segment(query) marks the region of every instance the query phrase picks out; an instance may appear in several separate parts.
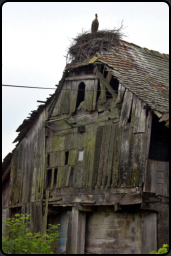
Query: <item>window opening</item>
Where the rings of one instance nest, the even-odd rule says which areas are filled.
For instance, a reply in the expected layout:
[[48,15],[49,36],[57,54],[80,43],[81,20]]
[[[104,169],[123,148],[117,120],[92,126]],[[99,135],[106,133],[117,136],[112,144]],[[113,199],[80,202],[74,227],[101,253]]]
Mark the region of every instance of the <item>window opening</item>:
[[47,188],[51,188],[52,172],[52,169],[48,169],[47,172]]
[[47,159],[47,167],[50,167],[50,154],[48,154]]
[[106,71],[104,66],[103,75],[106,80],[106,78],[108,73],[107,69]]
[[85,85],[82,81],[79,85],[78,89],[78,93],[76,107],[77,109],[79,107],[80,103],[84,101],[85,93]]
[[58,169],[57,167],[54,171],[54,188],[56,186],[57,182],[57,177]]
[[118,79],[112,76],[110,83],[110,84],[112,88],[115,92],[117,94],[118,94],[119,82],[120,81],[116,80]]
[[131,123],[131,119],[132,111],[132,105],[134,104],[131,104],[130,114],[129,115],[128,122],[126,123]]
[[98,100],[101,92],[100,87],[100,80],[98,79],[97,93],[96,102],[96,104]]
[[84,151],[77,151],[79,152],[79,156],[78,161],[83,161],[83,159]]
[[151,136],[150,143],[149,156],[148,158],[153,160],[169,162],[169,129],[166,127],[164,122],[159,122],[159,118],[154,114],[153,113],[152,119],[152,123]]
[[73,179],[74,171],[74,167],[71,167],[69,179],[68,186],[73,186]]
[[65,165],[67,165],[68,164],[69,152],[70,151],[66,151],[65,154]]
[[14,218],[16,216],[14,215],[18,213],[21,214],[21,209],[23,208],[19,207],[13,207],[15,208],[11,208],[10,211],[11,218]]

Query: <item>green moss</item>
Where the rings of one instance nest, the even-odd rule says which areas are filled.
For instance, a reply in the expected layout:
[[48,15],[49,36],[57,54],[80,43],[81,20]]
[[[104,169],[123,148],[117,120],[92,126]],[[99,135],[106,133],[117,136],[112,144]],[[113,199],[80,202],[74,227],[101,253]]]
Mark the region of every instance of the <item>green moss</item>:
[[58,136],[55,136],[53,139],[53,143],[52,150],[55,151],[63,150],[64,148],[65,141],[65,137],[61,136],[62,137]]
[[137,173],[137,169],[135,166],[132,171],[132,174],[131,185],[137,185],[139,180]]

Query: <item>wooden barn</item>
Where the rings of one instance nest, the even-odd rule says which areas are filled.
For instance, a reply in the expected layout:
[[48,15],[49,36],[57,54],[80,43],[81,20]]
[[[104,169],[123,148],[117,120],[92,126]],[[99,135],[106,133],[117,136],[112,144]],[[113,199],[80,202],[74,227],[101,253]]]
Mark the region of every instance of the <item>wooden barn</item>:
[[14,142],[18,142],[13,152],[7,155],[2,164],[2,215],[10,217],[19,212],[31,214],[32,223],[30,228],[32,232],[45,231],[49,224],[55,224],[60,223],[60,239],[56,247],[56,253],[77,254],[146,254],[159,248],[164,244],[169,243],[169,100],[169,55],[137,46],[137,45],[121,40],[118,48],[113,47],[109,50],[100,51],[84,61],[74,60],[66,66],[61,80],[54,94],[49,97],[46,102],[40,105],[36,111],[32,111],[30,115],[17,129],[18,135]]

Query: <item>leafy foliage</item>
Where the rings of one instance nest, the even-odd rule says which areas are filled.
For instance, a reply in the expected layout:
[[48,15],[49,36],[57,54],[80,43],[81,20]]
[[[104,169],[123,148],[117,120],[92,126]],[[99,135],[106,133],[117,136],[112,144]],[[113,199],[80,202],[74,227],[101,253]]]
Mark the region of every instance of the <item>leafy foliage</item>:
[[169,245],[165,244],[164,243],[162,248],[161,248],[156,252],[157,251],[153,251],[149,254],[166,254],[169,250]]
[[30,222],[29,221],[30,215],[26,214],[17,214],[16,213],[15,218],[5,218],[4,223],[5,221],[6,227],[3,229],[6,231],[6,235],[2,237],[2,249],[4,253],[11,254],[53,254],[55,253],[54,248],[54,243],[59,240],[60,235],[58,230],[59,224],[57,225],[50,225],[50,227],[47,231],[43,236],[39,232],[34,234],[30,232],[29,231],[29,226]]

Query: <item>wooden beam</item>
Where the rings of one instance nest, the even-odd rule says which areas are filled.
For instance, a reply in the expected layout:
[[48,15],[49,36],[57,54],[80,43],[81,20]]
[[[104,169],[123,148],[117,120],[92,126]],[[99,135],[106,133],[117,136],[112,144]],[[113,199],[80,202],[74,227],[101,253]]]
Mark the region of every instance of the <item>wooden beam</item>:
[[87,212],[93,212],[94,211],[94,207],[90,206],[85,206],[78,204],[76,208],[80,211]]
[[104,77],[101,72],[98,71],[97,67],[95,67],[93,72],[95,73],[98,78],[99,78],[101,83],[105,86],[106,86],[106,87],[111,94],[114,99],[116,100],[117,96],[117,95],[110,85]]
[[86,217],[86,213],[84,212],[80,212],[76,207],[72,207],[72,220],[71,237],[71,243],[70,254],[84,254],[85,242],[85,231]]
[[66,81],[70,81],[83,80],[97,79],[97,76],[93,75],[89,75],[85,76],[81,76],[69,77],[65,78]]
[[157,213],[144,213],[142,217],[142,254],[148,254],[152,251],[155,250],[156,252],[157,248]]

